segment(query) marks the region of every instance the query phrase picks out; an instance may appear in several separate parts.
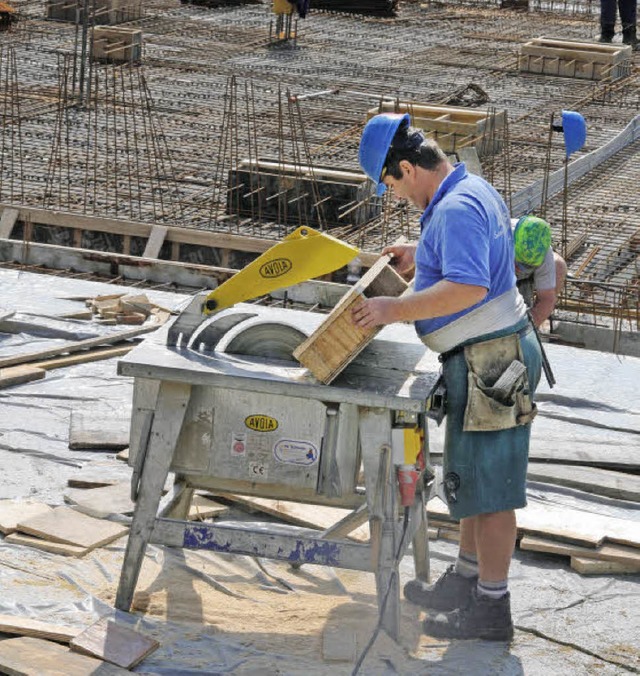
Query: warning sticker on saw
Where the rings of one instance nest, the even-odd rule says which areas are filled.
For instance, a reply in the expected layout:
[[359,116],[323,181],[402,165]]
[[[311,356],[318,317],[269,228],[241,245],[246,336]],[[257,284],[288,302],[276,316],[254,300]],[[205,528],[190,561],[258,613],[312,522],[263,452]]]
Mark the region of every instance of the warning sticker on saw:
[[282,439],[275,444],[273,450],[273,454],[276,460],[281,463],[299,465],[311,465],[318,461],[318,449],[311,443],[307,441],[302,441]]

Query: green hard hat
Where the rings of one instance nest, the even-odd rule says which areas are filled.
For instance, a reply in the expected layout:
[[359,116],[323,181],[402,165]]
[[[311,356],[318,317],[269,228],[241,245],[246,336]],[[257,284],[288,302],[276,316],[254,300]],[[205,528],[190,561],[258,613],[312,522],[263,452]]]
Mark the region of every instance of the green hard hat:
[[543,263],[548,250],[551,244],[551,230],[549,224],[544,220],[536,216],[528,215],[519,219],[514,230],[515,258],[518,263],[533,267],[538,267]]

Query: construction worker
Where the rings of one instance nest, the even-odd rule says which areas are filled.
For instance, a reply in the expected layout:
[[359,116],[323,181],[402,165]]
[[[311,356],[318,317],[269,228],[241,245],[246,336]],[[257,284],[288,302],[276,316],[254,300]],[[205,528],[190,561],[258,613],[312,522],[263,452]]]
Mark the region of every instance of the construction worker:
[[567,269],[564,259],[551,248],[551,230],[547,221],[532,215],[526,215],[519,219],[511,219],[514,237],[515,267],[518,288],[530,310],[534,324],[538,327],[551,315],[565,282]]
[[[418,243],[387,247],[400,274],[407,273],[415,265],[414,293],[399,297],[376,297],[362,301],[352,311],[353,320],[364,329],[402,321],[413,321],[418,335],[429,348],[440,353],[447,399],[443,482],[450,514],[460,521],[460,547],[457,560],[433,586],[414,579],[404,587],[405,598],[430,610],[422,630],[428,635],[443,638],[511,640],[513,632],[508,585],[508,572],[516,537],[515,509],[526,506],[525,490],[531,419],[535,412],[531,399],[540,377],[542,353],[526,314],[526,307],[516,287],[513,239],[507,207],[495,189],[482,178],[468,173],[463,163],[453,166],[437,144],[409,125],[409,115],[379,114],[365,125],[359,149],[359,161],[366,174],[376,183],[378,196],[391,187],[398,199],[406,198],[422,210],[421,235]],[[514,366],[518,372],[517,395],[502,397],[502,390],[487,388]]]

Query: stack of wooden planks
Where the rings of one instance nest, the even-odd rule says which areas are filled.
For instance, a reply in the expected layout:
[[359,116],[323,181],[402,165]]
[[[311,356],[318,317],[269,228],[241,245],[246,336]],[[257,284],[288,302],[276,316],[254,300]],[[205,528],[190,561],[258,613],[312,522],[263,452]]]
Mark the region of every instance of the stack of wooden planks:
[[170,317],[170,311],[151,302],[145,294],[131,294],[119,293],[117,294],[104,295],[87,299],[85,303],[88,309],[88,316],[84,313],[75,313],[74,318],[88,318],[92,317],[103,324],[118,324],[141,325],[151,316],[156,317],[160,325]]
[[18,637],[0,641],[0,673],[13,674],[36,674],[53,673],[52,669],[55,664],[55,673],[76,676],[87,674],[99,674],[110,676],[128,673],[159,647],[159,643],[154,639],[133,629],[125,624],[105,617],[86,628],[69,627],[17,616],[0,615],[0,632]]

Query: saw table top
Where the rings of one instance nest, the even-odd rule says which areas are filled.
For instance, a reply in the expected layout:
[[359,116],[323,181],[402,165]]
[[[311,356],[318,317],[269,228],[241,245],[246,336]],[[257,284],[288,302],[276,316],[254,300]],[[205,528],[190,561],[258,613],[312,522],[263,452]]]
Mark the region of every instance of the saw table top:
[[[118,363],[118,371],[121,375],[264,393],[303,397],[325,401],[420,412],[425,410],[425,401],[438,376],[439,366],[437,355],[426,348],[417,337],[412,325],[397,324],[384,328],[373,342],[363,350],[331,385],[320,384],[308,370],[293,363],[215,351],[201,353],[195,350],[166,345],[167,328],[156,331]],[[326,316],[316,313],[239,304],[230,311],[255,312],[263,321],[284,323],[297,328],[308,335],[318,327]]]

